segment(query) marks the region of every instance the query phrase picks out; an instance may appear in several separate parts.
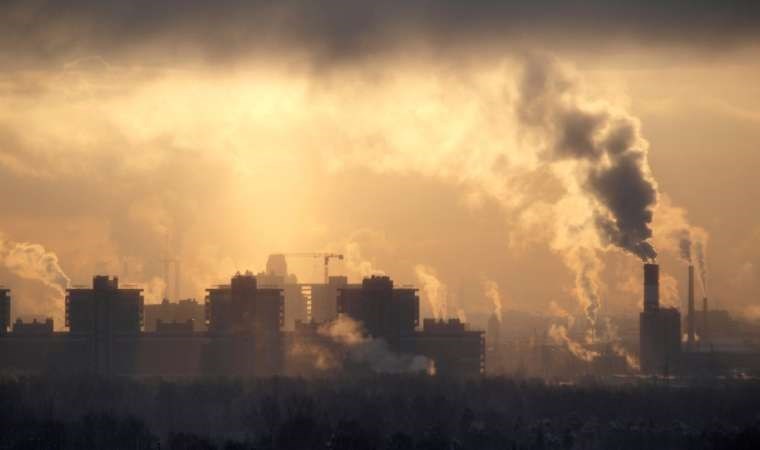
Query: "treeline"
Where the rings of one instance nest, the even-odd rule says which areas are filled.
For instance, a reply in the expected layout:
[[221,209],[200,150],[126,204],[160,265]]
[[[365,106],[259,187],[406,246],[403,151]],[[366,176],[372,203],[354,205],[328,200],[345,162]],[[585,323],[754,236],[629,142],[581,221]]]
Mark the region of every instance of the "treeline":
[[112,379],[89,377],[0,377],[0,449],[356,449],[476,449],[760,449],[760,384],[752,382],[686,387],[649,384],[610,386],[590,382],[569,386],[547,384],[542,381],[499,378],[461,382],[410,376],[379,376],[375,378],[309,380],[285,378],[254,380],[210,380],[179,381]]

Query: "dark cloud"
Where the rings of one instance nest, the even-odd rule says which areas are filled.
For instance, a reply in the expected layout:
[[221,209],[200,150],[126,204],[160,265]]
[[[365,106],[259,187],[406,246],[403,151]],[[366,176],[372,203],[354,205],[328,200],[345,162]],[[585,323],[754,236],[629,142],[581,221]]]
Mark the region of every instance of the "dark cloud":
[[760,35],[760,3],[753,1],[714,2],[710,1],[576,1],[418,0],[414,1],[298,0],[265,1],[261,0],[223,0],[211,2],[203,0],[125,1],[88,0],[56,1],[4,1],[0,11],[0,54],[4,63],[29,64],[64,63],[76,58],[98,54],[110,59],[135,58],[146,64],[160,64],[166,60],[199,58],[205,61],[222,62],[263,53],[333,62],[371,57],[390,51],[406,49],[410,43],[426,46],[436,53],[483,51],[489,47],[503,51],[513,49],[519,44],[556,46],[579,45],[598,49],[625,41],[711,47],[739,44]]

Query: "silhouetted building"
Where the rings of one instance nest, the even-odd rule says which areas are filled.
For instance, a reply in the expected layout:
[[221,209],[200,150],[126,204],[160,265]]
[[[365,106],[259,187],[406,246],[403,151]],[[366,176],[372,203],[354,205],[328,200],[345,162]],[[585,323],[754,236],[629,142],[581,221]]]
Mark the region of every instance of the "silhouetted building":
[[267,260],[266,267],[266,274],[274,276],[278,276],[284,279],[288,276],[288,269],[287,262],[286,258],[284,254],[270,254]]
[[489,363],[489,372],[493,373],[503,371],[502,355],[501,320],[495,313],[489,317],[486,338],[487,347],[486,352]]
[[193,333],[194,329],[194,323],[193,319],[189,319],[183,322],[179,321],[171,321],[165,322],[159,318],[156,323],[156,333],[163,334],[189,334]]
[[[66,300],[67,331],[55,333],[52,321],[26,323],[17,321],[11,332],[0,334],[0,369],[29,373],[67,373],[90,372],[107,375],[186,377],[191,376],[268,376],[280,374],[310,375],[340,370],[367,370],[355,359],[356,343],[347,343],[329,333],[331,323],[296,322],[294,332],[283,331],[283,289],[259,287],[253,274],[235,274],[229,284],[209,289],[204,307],[209,326],[207,332],[198,332],[192,317],[182,320],[156,319],[155,331],[141,332],[140,325],[143,314],[142,290],[119,287],[118,279],[105,276],[94,276],[92,288],[68,289]],[[428,322],[422,331],[416,331],[419,304],[416,289],[395,287],[388,277],[366,278],[361,285],[349,285],[344,277],[335,277],[324,287],[335,290],[336,306],[341,303],[349,316],[362,322],[369,335],[387,341],[391,350],[406,356],[425,355],[437,362],[441,376],[467,376],[480,374],[484,366],[483,332],[469,331],[458,321],[442,323]],[[155,307],[175,309],[183,305],[166,302]],[[10,309],[10,299],[5,308]]]
[[72,334],[98,334],[105,335],[113,333],[139,333],[142,325],[144,301],[142,295],[142,289],[136,288],[120,288],[118,277],[110,278],[106,276],[94,276],[92,288],[72,288],[67,290],[66,303],[66,325]]
[[6,334],[10,325],[11,309],[10,290],[0,287],[0,334]]
[[52,318],[48,318],[43,322],[38,321],[37,319],[33,319],[32,322],[23,322],[19,317],[13,325],[13,333],[21,335],[48,336],[53,335],[54,323]]
[[165,322],[185,322],[192,319],[194,329],[198,331],[206,331],[205,309],[204,304],[200,303],[194,299],[187,299],[176,302],[171,302],[165,298],[160,304],[148,304],[144,305],[144,331],[149,332],[156,331],[156,324],[158,320]]
[[215,288],[207,289],[206,306],[206,315],[209,331],[217,333],[264,333],[273,334],[278,332],[284,323],[284,301],[281,289],[273,288],[258,288],[256,278],[252,273],[248,272],[244,274],[237,273],[231,280],[230,285],[221,285]]
[[399,337],[414,333],[419,321],[419,299],[416,288],[394,288],[393,281],[387,276],[374,276],[364,279],[360,287],[347,286],[338,290],[337,307],[338,312],[362,323],[367,334],[372,337],[385,339],[392,349],[398,350]]
[[[142,288],[120,288],[118,277],[94,276],[92,288],[68,288],[65,302],[66,314],[66,322],[71,334],[85,337],[88,341],[92,368],[99,374],[111,374],[119,370],[119,367],[131,365],[134,347],[131,343],[141,331],[143,316],[143,303]],[[124,342],[124,336],[130,336],[129,343]]]
[[681,353],[681,320],[679,311],[674,308],[661,308],[659,302],[659,266],[655,264],[644,264],[644,311],[640,313],[640,350],[641,370],[646,373],[670,373],[677,369]]
[[281,366],[281,329],[284,323],[284,301],[282,289],[272,288],[258,288],[256,278],[250,271],[243,274],[238,273],[231,279],[231,283],[207,290],[206,305],[207,320],[209,332],[217,337],[208,349],[208,367],[217,368],[220,373],[247,375],[255,374],[262,375],[279,373]]
[[485,371],[485,336],[483,332],[468,330],[465,324],[458,319],[441,320],[429,319],[424,319],[422,331],[417,333],[412,337],[403,338],[403,351],[406,353],[422,355],[432,359],[435,365],[436,376],[464,378],[483,375]]

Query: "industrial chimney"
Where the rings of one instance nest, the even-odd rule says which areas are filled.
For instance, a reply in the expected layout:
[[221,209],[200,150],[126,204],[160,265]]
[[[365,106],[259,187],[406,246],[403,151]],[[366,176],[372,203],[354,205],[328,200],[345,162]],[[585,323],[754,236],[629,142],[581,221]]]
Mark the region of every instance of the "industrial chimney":
[[695,339],[695,314],[694,291],[694,266],[690,264],[688,267],[688,301],[687,336],[687,345],[690,351],[694,349]]
[[644,265],[644,310],[647,312],[659,310],[659,266],[656,264],[648,263]]
[[703,322],[702,337],[701,341],[704,341],[706,346],[708,341],[708,301],[707,297],[703,297]]

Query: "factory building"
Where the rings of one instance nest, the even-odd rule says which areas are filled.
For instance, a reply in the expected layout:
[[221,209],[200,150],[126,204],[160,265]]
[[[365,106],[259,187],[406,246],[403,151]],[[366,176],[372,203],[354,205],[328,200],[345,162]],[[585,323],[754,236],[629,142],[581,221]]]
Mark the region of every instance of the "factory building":
[[681,317],[679,311],[674,308],[661,307],[659,300],[659,266],[655,264],[644,264],[644,311],[640,313],[640,357],[642,373],[671,373],[677,370],[681,354]]

